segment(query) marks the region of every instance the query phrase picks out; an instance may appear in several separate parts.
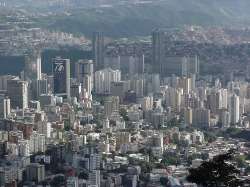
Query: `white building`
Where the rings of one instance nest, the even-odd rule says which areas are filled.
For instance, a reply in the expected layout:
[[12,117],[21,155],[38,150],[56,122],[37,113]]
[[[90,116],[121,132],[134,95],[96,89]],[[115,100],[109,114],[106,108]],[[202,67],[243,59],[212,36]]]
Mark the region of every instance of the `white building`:
[[29,141],[27,140],[19,140],[18,143],[18,150],[19,156],[23,156],[26,157],[26,156],[30,156],[29,143]]
[[121,80],[121,74],[120,70],[112,70],[111,68],[107,68],[107,69],[100,70],[95,72],[95,92],[98,94],[110,94],[111,84],[113,82],[117,82]]
[[231,123],[234,124],[238,123],[240,119],[240,107],[239,96],[238,96],[235,94],[231,96],[230,101],[230,106],[229,106],[231,117]]
[[33,133],[31,136],[29,141],[30,153],[45,152],[45,135],[34,132]]

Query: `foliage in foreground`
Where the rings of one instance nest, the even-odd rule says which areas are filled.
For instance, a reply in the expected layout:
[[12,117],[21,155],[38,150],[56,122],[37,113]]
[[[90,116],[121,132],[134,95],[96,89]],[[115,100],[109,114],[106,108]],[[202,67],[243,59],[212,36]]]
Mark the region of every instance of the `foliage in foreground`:
[[233,158],[235,154],[236,153],[232,150],[231,150],[227,153],[215,156],[212,160],[206,161],[201,164],[198,168],[190,168],[189,170],[189,174],[186,179],[190,182],[192,182],[205,187],[235,187],[250,186],[250,182],[239,178],[240,171],[231,163],[230,162]]

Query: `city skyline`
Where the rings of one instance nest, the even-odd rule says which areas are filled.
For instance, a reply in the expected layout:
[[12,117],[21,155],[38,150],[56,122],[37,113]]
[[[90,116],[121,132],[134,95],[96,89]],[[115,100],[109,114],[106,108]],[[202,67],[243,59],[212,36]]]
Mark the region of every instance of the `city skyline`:
[[246,187],[250,185],[250,62],[250,15],[248,11],[250,4],[247,0],[231,1],[167,0],[146,1],[140,0],[115,1],[111,0],[45,0],[12,0],[8,1],[0,0],[0,187],[31,187],[35,186],[48,187],[170,187]]

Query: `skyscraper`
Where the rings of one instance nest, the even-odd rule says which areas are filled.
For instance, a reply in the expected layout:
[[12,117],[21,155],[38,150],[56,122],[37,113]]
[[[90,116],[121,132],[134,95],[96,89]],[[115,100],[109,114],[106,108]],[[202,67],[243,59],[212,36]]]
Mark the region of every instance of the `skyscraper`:
[[44,165],[36,164],[38,163],[35,163],[28,165],[26,170],[27,180],[30,181],[34,181],[38,183],[39,182],[44,180],[45,178],[45,169]]
[[20,79],[15,79],[11,80],[8,80],[7,83],[7,94],[10,98],[11,102],[11,107],[14,108],[21,108],[23,109],[28,107],[28,82],[19,80]]
[[54,84],[54,94],[65,97],[70,98],[70,60],[68,59],[63,59],[60,57],[56,57],[58,58],[53,59],[53,66]]
[[10,105],[10,99],[8,98],[1,98],[0,101],[0,117],[3,118],[7,118],[7,117],[10,113],[11,112]]
[[161,73],[161,67],[163,63],[164,65],[165,55],[165,35],[163,31],[159,30],[156,30],[152,32],[152,38],[153,56],[153,64],[152,64],[154,68],[153,69],[154,72],[157,73]]
[[77,79],[78,82],[82,84],[84,89],[87,91],[88,95],[90,95],[92,91],[94,82],[93,65],[93,61],[91,60],[80,60],[76,63],[75,68],[75,75]]
[[83,83],[84,77],[88,75],[91,76],[93,76],[93,71],[94,73],[93,66],[93,61],[91,60],[80,60],[76,63],[75,68],[75,75],[78,81],[78,82]]
[[33,52],[33,53],[26,56],[25,59],[25,71],[24,69],[25,75],[25,80],[40,80],[42,78],[41,69],[41,56],[40,52]]
[[38,80],[33,80],[31,83],[31,88],[30,86],[31,91],[31,95],[32,99],[38,100],[38,98],[39,98],[41,94],[47,94],[48,92],[48,83],[47,79],[42,79]]
[[234,124],[238,123],[240,118],[240,111],[239,113],[240,107],[239,96],[238,96],[235,94],[231,96],[230,101],[230,108],[229,106],[231,117],[231,123]]
[[111,83],[113,82],[117,82],[121,80],[121,72],[118,70],[113,70],[110,68],[106,68],[108,69],[105,69],[98,71],[95,72],[95,92],[98,94],[110,94],[111,88]]
[[102,32],[96,32],[93,34],[92,45],[92,50],[94,62],[94,69],[95,71],[103,68],[104,66],[104,37]]

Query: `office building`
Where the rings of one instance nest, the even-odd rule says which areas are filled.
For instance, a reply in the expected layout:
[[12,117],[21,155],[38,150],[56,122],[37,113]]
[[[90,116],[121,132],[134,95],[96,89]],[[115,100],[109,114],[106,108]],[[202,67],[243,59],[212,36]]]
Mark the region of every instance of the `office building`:
[[193,123],[194,125],[207,128],[210,127],[210,119],[211,121],[210,110],[208,109],[202,108],[198,108],[194,110],[193,115]]
[[53,59],[53,66],[54,84],[54,94],[58,95],[59,96],[67,97],[69,100],[70,96],[70,60],[68,59],[63,59],[60,57],[58,57]]
[[45,166],[43,165],[41,165],[37,163],[33,163],[33,164],[28,165],[26,171],[26,175],[28,176],[26,176],[28,181],[34,181],[34,182],[38,183],[44,180],[45,178]]
[[30,95],[32,99],[37,100],[39,99],[40,95],[45,94],[49,93],[48,92],[48,83],[47,79],[41,79],[37,80],[32,80],[30,89],[31,93]]
[[136,94],[137,99],[139,97],[143,97],[144,95],[144,82],[145,82],[143,78],[139,78],[135,77],[132,79],[131,78],[130,85],[130,89],[134,91]]
[[25,80],[40,80],[42,78],[41,67],[41,56],[40,52],[33,52],[33,53],[26,56],[25,59],[25,67],[24,72],[25,76]]
[[100,186],[100,179],[101,173],[100,175],[100,170],[94,170],[90,172],[89,175],[89,180],[88,178],[89,186],[101,187]]
[[119,81],[117,82],[112,82],[111,85],[111,95],[114,96],[119,96],[120,100],[122,101],[124,99],[125,95],[126,92],[129,91],[130,87],[130,82],[128,81]]
[[185,76],[189,77],[193,74],[198,75],[200,70],[199,68],[200,64],[198,56],[189,57],[177,56],[167,56],[166,58],[165,56],[165,61],[161,64],[160,69],[161,67],[160,72],[161,76],[170,76],[174,74],[178,76]]
[[159,30],[156,30],[152,32],[152,37],[153,57],[152,61],[153,71],[156,73],[161,73],[162,71],[162,67],[160,67],[164,64],[165,60],[165,33],[163,31]]
[[94,62],[94,71],[100,70],[100,69],[104,68],[104,55],[105,51],[104,46],[105,48],[104,43],[104,38],[103,33],[99,32],[95,32],[93,35],[92,42],[92,51]]
[[19,108],[24,109],[28,107],[28,82],[19,80],[20,79],[12,79],[7,81],[7,94],[9,97],[11,101],[11,108]]
[[76,77],[78,82],[82,83],[84,82],[83,80],[85,76],[89,76],[93,77],[94,70],[93,67],[93,61],[91,60],[79,60],[75,65],[75,77]]
[[9,115],[11,111],[10,100],[9,98],[1,98],[0,101],[0,117],[6,119],[8,115]]
[[107,68],[107,69],[100,70],[95,72],[95,92],[98,94],[110,94],[111,88],[111,83],[113,82],[117,82],[121,80],[121,72],[118,70],[112,70],[111,68]]
[[238,96],[235,94],[233,94],[230,99],[230,103],[229,107],[231,116],[231,123],[234,125],[238,123],[240,119],[240,105],[239,96]]
[[184,113],[184,124],[188,126],[192,125],[193,121],[193,112],[191,108],[185,108]]
[[6,91],[7,89],[7,81],[10,80],[14,79],[17,77],[10,75],[4,75],[0,76],[0,90]]

